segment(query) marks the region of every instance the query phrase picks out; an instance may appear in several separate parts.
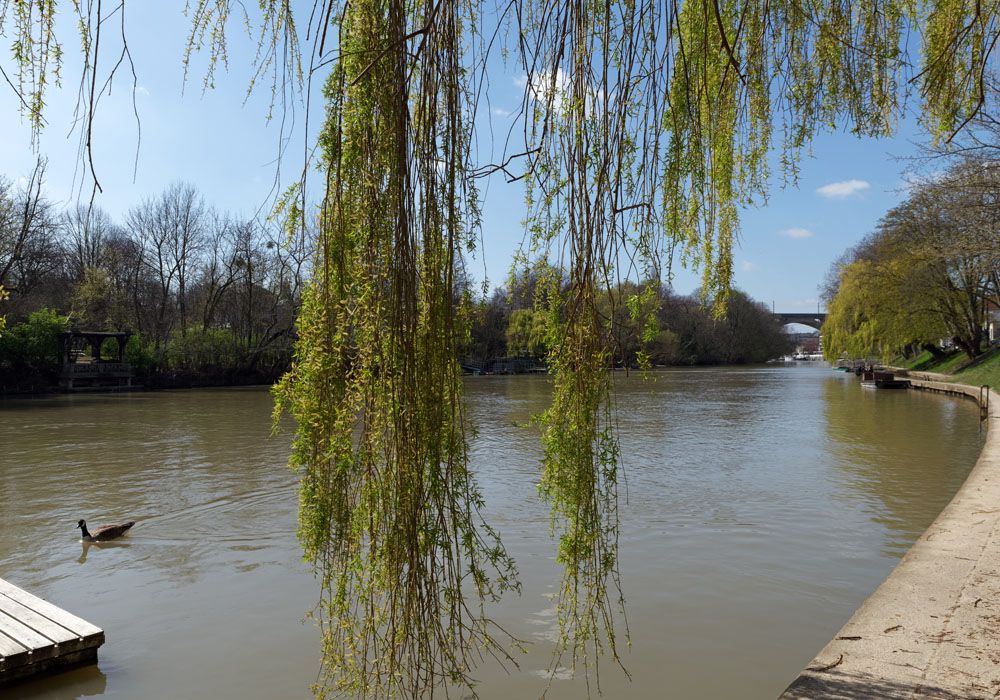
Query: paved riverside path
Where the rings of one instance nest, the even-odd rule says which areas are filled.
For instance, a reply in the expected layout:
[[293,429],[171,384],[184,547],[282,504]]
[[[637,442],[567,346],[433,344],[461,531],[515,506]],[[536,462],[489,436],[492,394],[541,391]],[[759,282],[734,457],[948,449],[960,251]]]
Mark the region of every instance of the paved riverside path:
[[104,632],[99,628],[0,578],[0,687],[35,676],[74,666],[96,662],[98,648],[105,640]]
[[[988,434],[980,457],[957,494],[886,579],[781,696],[781,700],[808,698],[856,700],[882,698],[960,699],[1000,697],[1000,421],[1000,396],[991,390]],[[978,397],[979,387],[913,379],[910,374],[912,387]]]

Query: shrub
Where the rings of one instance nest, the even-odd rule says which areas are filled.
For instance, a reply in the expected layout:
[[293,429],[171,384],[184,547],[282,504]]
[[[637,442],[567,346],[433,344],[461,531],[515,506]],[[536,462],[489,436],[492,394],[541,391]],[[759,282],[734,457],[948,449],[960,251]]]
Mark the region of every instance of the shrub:
[[228,329],[211,329],[203,330],[191,329],[184,335],[178,334],[172,337],[166,348],[164,363],[169,370],[189,372],[210,373],[230,371],[240,366],[243,359],[243,352],[239,342],[232,331]]
[[134,374],[138,377],[147,377],[154,373],[156,366],[156,360],[151,346],[143,340],[140,334],[135,334],[130,336],[126,344],[125,351],[125,359],[131,366]]
[[0,373],[12,377],[19,374],[21,378],[34,375],[52,380],[57,378],[61,368],[61,350],[59,334],[67,330],[69,326],[69,317],[61,316],[53,309],[44,308],[29,315],[27,321],[13,326],[0,337]]

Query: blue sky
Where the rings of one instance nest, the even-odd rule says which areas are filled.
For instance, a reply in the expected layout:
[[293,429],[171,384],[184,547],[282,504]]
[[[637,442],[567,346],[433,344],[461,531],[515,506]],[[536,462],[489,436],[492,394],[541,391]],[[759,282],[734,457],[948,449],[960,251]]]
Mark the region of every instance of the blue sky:
[[[188,27],[180,2],[131,5],[127,28],[138,75],[137,105],[142,129],[137,173],[132,181],[137,134],[128,73],[124,73],[102,100],[95,129],[97,172],[105,191],[96,201],[118,218],[143,197],[154,195],[178,179],[192,183],[218,208],[250,216],[267,202],[274,186],[281,117],[266,121],[269,98],[266,88],[245,98],[254,44],[232,31],[229,73],[220,68],[215,89],[203,92],[204,57],[196,58],[191,78],[185,88],[181,61]],[[871,230],[881,215],[902,197],[905,163],[897,159],[913,155],[922,136],[911,119],[903,121],[899,135],[886,141],[861,140],[845,132],[819,136],[802,163],[798,188],[773,189],[767,206],[743,212],[741,239],[736,254],[736,286],[783,312],[816,309],[817,287],[833,259]],[[47,189],[56,201],[73,202],[80,174],[77,133],[70,134],[78,74],[74,26],[63,21],[61,39],[67,51],[63,89],[50,92],[39,152],[49,158]],[[522,189],[496,176],[481,184],[485,193],[483,247],[470,267],[474,275],[501,282],[522,239]],[[0,173],[15,179],[29,173],[35,156],[30,147],[30,129],[17,113],[14,94],[0,91],[0,163]],[[517,69],[496,64],[490,75],[489,102],[481,105],[481,124],[489,114],[497,140],[507,129],[521,89]],[[293,179],[302,155],[303,108],[299,105],[294,115],[293,137],[283,163],[284,184]],[[682,293],[698,287],[698,274],[677,269],[673,286]],[[480,151],[488,163],[490,136],[483,130]],[[313,106],[312,131],[319,124],[319,104]],[[114,52],[114,40],[104,36],[108,57]]]

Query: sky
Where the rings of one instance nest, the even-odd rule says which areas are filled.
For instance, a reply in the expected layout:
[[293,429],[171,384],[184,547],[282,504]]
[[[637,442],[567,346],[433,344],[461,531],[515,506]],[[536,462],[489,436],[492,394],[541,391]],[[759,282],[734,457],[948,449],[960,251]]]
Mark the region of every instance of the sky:
[[[274,193],[295,179],[303,157],[305,108],[299,104],[282,123],[280,111],[268,122],[269,94],[266,88],[246,96],[254,44],[234,27],[229,72],[220,66],[213,90],[202,90],[205,56],[196,56],[188,81],[184,81],[182,58],[189,25],[179,1],[129,5],[126,28],[137,74],[136,104],[141,126],[141,139],[133,111],[130,73],[124,71],[100,103],[94,134],[96,170],[103,189],[95,201],[118,219],[132,206],[178,180],[191,183],[217,208],[250,217],[267,205]],[[873,229],[879,218],[905,195],[904,172],[924,137],[909,117],[891,140],[860,139],[843,132],[820,135],[802,161],[797,188],[773,187],[767,205],[743,211],[734,285],[780,312],[816,310],[819,286],[833,260]],[[0,90],[0,175],[16,180],[29,174],[38,153],[49,159],[45,188],[54,201],[71,204],[80,197],[79,131],[72,131],[79,68],[73,24],[63,21],[58,25],[66,52],[63,87],[49,93],[45,115],[48,122],[35,149],[31,147],[31,133],[10,90]],[[482,244],[469,268],[476,278],[500,285],[523,238],[523,190],[496,175],[480,183],[484,194]],[[480,107],[480,158],[491,162],[516,108],[525,78],[515,67],[496,64],[491,71],[487,102]],[[676,269],[673,286],[681,294],[697,289],[700,277],[696,271]],[[314,99],[310,117],[313,134],[322,117],[322,101]],[[292,136],[279,168],[278,157],[283,126]],[[106,58],[118,49],[113,36],[104,36]],[[11,75],[9,52],[2,50],[0,64]]]

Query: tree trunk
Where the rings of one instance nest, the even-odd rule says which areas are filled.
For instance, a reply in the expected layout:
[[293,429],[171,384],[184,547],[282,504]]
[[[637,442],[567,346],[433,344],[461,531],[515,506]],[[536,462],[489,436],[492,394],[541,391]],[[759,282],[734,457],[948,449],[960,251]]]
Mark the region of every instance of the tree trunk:
[[920,346],[922,350],[929,352],[935,360],[940,361],[946,357],[946,353],[937,345],[933,343],[925,343]]
[[970,360],[975,358],[979,353],[979,346],[974,338],[964,338],[956,335],[952,339],[956,346],[958,346],[967,356]]

